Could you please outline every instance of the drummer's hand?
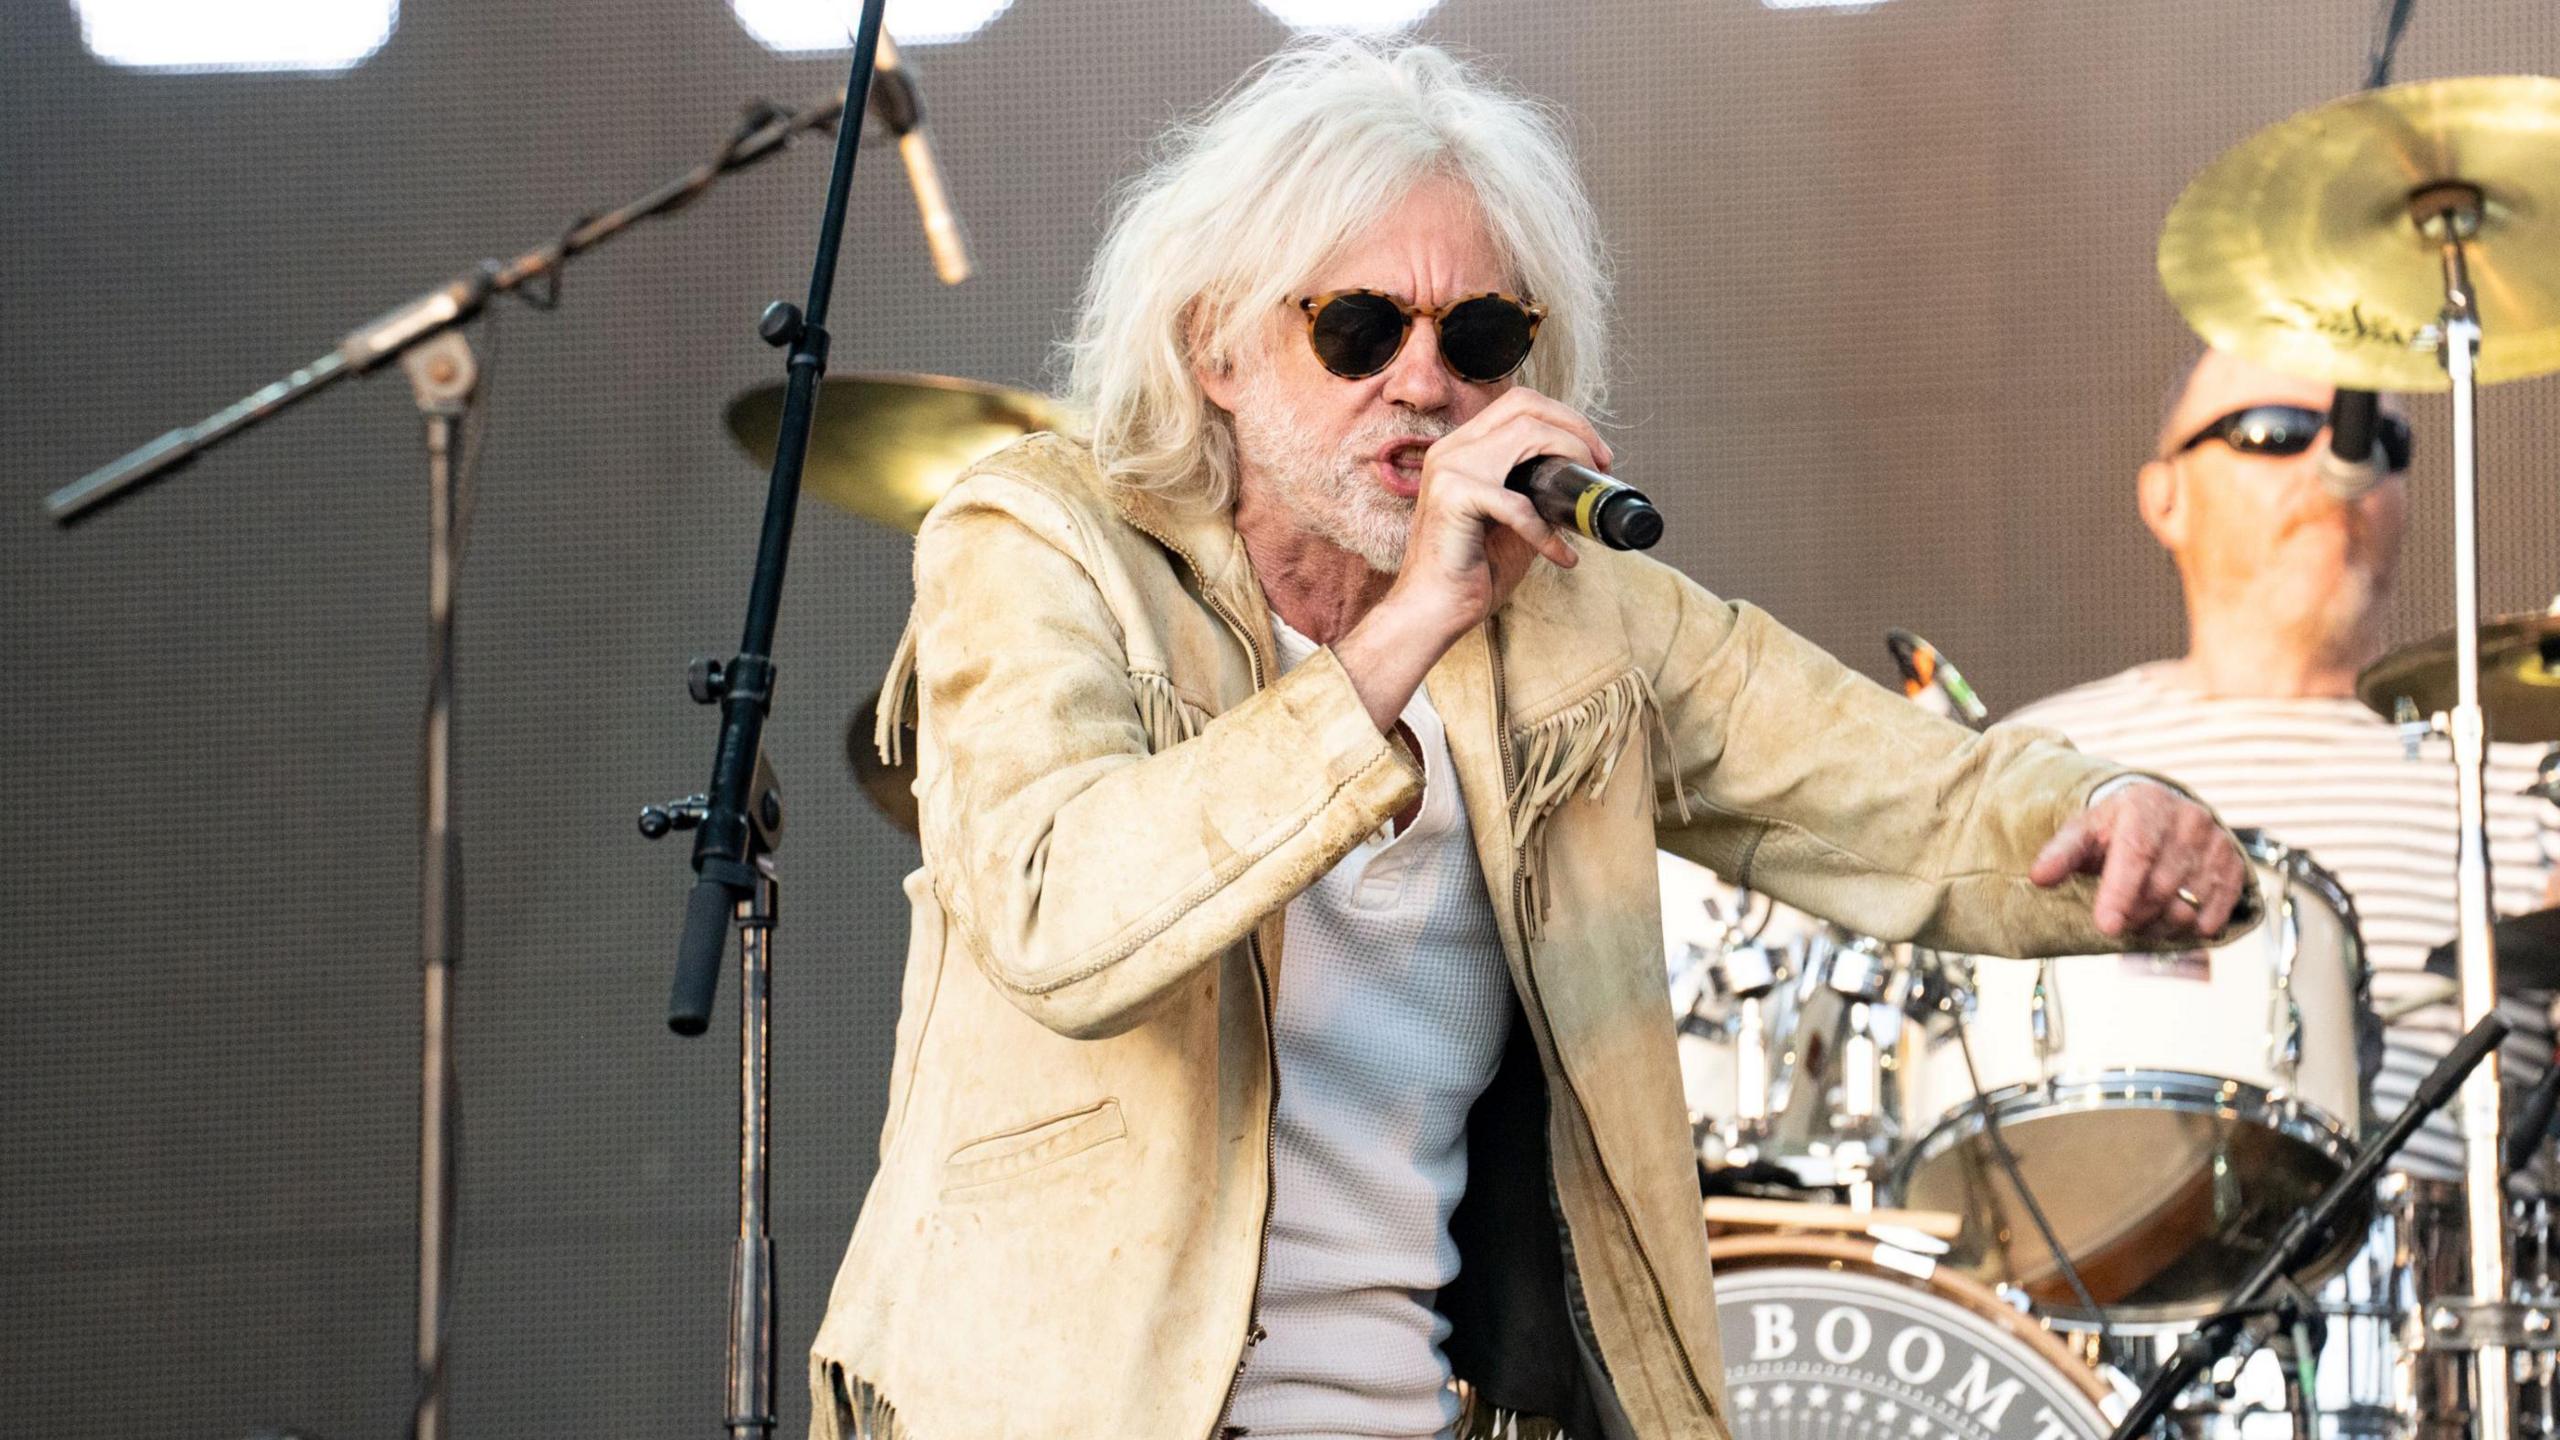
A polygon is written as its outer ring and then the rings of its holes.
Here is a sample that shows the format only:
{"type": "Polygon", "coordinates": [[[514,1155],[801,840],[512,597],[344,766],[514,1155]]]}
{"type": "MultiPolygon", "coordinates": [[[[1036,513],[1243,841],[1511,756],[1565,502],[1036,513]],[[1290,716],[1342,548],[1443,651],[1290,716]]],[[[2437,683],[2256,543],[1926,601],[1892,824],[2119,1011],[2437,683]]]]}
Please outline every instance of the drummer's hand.
{"type": "Polygon", "coordinates": [[[2114,937],[2151,933],[2172,937],[2215,937],[2225,928],[2248,882],[2243,859],[2209,810],[2163,784],[2145,780],[2122,785],[2066,822],[2037,856],[2028,874],[2034,882],[2049,889],[2077,873],[2101,876],[2092,917],[2099,931],[2114,937]],[[2192,904],[2178,893],[2182,888],[2200,903],[2192,904]]]}

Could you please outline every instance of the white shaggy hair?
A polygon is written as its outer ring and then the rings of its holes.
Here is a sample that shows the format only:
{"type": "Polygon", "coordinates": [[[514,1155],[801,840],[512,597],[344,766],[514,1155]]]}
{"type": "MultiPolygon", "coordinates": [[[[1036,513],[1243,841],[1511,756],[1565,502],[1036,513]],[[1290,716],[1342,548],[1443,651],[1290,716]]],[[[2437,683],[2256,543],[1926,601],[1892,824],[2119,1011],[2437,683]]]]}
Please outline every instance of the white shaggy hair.
{"type": "Polygon", "coordinates": [[[1228,423],[1196,382],[1195,360],[1216,370],[1252,344],[1271,313],[1404,193],[1429,178],[1454,177],[1472,192],[1520,294],[1548,309],[1519,381],[1588,414],[1604,405],[1604,328],[1611,283],[1593,210],[1577,174],[1557,115],[1435,47],[1333,38],[1293,45],[1266,61],[1204,114],[1168,133],[1153,164],[1123,189],[1087,280],[1073,332],[1062,347],[1069,399],[1084,413],[1101,467],[1113,483],[1224,509],[1235,501],[1236,453],[1228,423]]]}

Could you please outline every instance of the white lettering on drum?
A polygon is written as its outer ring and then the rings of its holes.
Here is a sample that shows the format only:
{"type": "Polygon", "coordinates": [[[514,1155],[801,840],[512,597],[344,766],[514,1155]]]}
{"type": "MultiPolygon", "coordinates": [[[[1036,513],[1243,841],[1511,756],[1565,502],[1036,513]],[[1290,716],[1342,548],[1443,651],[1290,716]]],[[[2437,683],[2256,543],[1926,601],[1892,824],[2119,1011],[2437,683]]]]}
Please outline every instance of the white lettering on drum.
{"type": "Polygon", "coordinates": [[[1977,1355],[1957,1383],[1946,1392],[1946,1399],[1962,1411],[1978,1416],[1986,1429],[1996,1431],[2001,1424],[2007,1407],[2021,1391],[2021,1382],[2012,1376],[1995,1387],[1989,1385],[1990,1367],[1986,1358],[1977,1355]]]}
{"type": "Polygon", "coordinates": [[[1755,1362],[1784,1359],[1794,1352],[1797,1342],[1791,1309],[1784,1305],[1754,1305],[1751,1309],[1754,1327],[1754,1345],[1753,1358],[1755,1362]]]}
{"type": "Polygon", "coordinates": [[[2071,1440],[2075,1433],[2071,1424],[2048,1407],[2041,1407],[2036,1411],[2035,1419],[2038,1429],[2034,1440],[2071,1440]]]}
{"type": "Polygon", "coordinates": [[[1818,1352],[1827,1362],[1844,1365],[1854,1364],[1864,1356],[1872,1342],[1872,1326],[1863,1311],[1843,1306],[1826,1311],[1817,1324],[1815,1343],[1818,1352]],[[1844,1329],[1850,1338],[1844,1344],[1836,1335],[1844,1329]]]}
{"type": "Polygon", "coordinates": [[[1925,1385],[1935,1378],[1945,1363],[1945,1344],[1931,1329],[1915,1326],[1895,1337],[1888,1350],[1888,1366],[1897,1379],[1909,1385],[1925,1385]],[[1926,1362],[1914,1364],[1909,1353],[1916,1348],[1926,1348],[1926,1362]]]}

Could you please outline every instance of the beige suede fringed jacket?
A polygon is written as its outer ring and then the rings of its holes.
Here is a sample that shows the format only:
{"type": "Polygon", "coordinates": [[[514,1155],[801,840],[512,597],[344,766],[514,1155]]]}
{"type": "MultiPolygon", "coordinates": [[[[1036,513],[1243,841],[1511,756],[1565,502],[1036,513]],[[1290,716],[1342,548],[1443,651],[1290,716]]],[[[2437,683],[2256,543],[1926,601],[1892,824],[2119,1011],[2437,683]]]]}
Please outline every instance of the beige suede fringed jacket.
{"type": "MultiPolygon", "coordinates": [[[[910,676],[916,693],[922,867],[906,880],[913,920],[880,1161],[812,1353],[816,1435],[939,1440],[1205,1440],[1218,1430],[1255,1323],[1272,1170],[1272,993],[1287,981],[1283,907],[1418,793],[1419,772],[1373,724],[1329,649],[1281,676],[1267,606],[1230,519],[1105,487],[1086,449],[1039,435],[982,462],[935,507],[917,542],[917,603],[883,715],[891,739],[910,676]]],[[[1500,926],[1517,1003],[1508,1055],[1469,1123],[1469,1189],[1452,1224],[1462,1273],[1438,1298],[1470,1433],[1725,1437],[1722,1361],[1661,950],[1656,845],[1862,932],[1967,951],[2027,955],[2118,949],[2091,926],[2088,882],[2042,892],[2024,877],[2032,855],[2114,769],[2028,732],[1966,733],[1871,684],[1748,605],[1721,601],[1660,563],[1587,545],[1575,570],[1539,565],[1492,621],[1462,639],[1428,675],[1500,926]],[[1588,1311],[1586,1330],[1566,1302],[1568,1262],[1588,1311]]]]}

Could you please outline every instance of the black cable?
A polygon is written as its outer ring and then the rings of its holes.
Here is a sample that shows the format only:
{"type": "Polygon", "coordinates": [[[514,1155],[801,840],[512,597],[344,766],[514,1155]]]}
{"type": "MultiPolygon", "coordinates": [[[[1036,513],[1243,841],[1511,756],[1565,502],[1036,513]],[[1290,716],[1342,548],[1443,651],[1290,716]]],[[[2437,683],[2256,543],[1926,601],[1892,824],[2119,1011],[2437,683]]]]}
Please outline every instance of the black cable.
{"type": "Polygon", "coordinates": [[[2019,1164],[2006,1143],[1979,1076],[1971,1049],[1967,1022],[1960,1004],[1948,1007],[1975,1101],[1976,1112],[1982,1119],[1986,1137],[1996,1159],[2024,1205],[2052,1259],[2077,1300],[2095,1321],[2102,1344],[2112,1345],[2115,1339],[2105,1311],[2087,1288],[2025,1180],[2019,1164]]]}

